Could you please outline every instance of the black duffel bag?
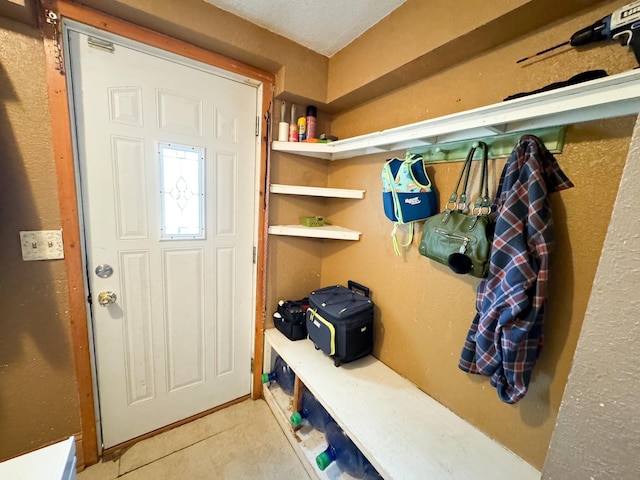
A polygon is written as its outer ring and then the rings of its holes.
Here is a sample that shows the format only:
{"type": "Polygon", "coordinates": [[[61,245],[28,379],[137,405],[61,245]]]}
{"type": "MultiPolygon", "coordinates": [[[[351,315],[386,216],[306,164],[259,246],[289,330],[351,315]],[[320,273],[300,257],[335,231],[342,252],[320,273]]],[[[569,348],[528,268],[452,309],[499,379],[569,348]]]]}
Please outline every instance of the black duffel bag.
{"type": "Polygon", "coordinates": [[[274,326],[289,339],[294,341],[307,338],[307,331],[305,315],[306,311],[309,307],[309,302],[307,297],[300,300],[294,300],[280,301],[277,310],[273,315],[274,326]]]}

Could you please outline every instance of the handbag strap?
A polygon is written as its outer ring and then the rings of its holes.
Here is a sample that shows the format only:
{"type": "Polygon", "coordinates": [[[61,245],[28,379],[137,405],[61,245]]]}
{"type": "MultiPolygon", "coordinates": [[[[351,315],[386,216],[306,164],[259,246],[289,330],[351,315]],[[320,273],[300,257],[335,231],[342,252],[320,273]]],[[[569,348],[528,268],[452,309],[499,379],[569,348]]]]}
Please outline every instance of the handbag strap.
{"type": "Polygon", "coordinates": [[[472,215],[479,216],[488,215],[491,211],[491,200],[489,196],[488,179],[488,146],[483,142],[478,142],[483,151],[481,175],[480,187],[477,198],[471,211],[472,215]]]}
{"type": "MultiPolygon", "coordinates": [[[[475,151],[477,147],[473,146],[468,153],[463,169],[464,175],[464,180],[462,190],[459,201],[457,206],[458,210],[463,212],[467,209],[468,203],[467,189],[470,175],[472,162],[475,151]]],[[[459,186],[456,185],[456,192],[459,186]]],[[[459,177],[458,184],[460,181],[459,177]]],[[[462,178],[462,171],[461,176],[462,178]]]]}
{"type": "Polygon", "coordinates": [[[482,146],[486,155],[486,145],[482,142],[476,142],[469,151],[453,191],[445,207],[446,211],[450,212],[454,210],[462,211],[467,208],[467,188],[471,170],[471,166],[474,155],[478,147],[482,146]],[[458,192],[461,182],[463,185],[458,202],[458,192]]]}

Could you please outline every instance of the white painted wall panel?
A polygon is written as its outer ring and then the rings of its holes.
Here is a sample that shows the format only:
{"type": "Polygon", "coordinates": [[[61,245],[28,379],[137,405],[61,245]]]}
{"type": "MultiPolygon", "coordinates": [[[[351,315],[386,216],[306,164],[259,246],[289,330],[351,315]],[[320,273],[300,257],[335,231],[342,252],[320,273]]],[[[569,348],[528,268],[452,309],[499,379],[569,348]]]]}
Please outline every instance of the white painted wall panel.
{"type": "Polygon", "coordinates": [[[215,205],[215,232],[216,236],[233,235],[236,233],[237,191],[236,192],[237,178],[237,156],[234,154],[216,152],[215,157],[214,185],[215,205]]]}
{"type": "Polygon", "coordinates": [[[201,99],[173,92],[157,90],[157,108],[158,128],[160,131],[182,135],[202,137],[203,131],[203,105],[201,99]]]}
{"type": "Polygon", "coordinates": [[[123,313],[123,335],[125,358],[125,370],[127,377],[126,384],[128,399],[130,405],[155,397],[153,355],[152,343],[153,341],[149,265],[149,253],[145,251],[120,252],[119,261],[121,274],[122,296],[121,302],[123,313]]]}
{"type": "Polygon", "coordinates": [[[147,187],[145,175],[144,142],[140,139],[111,136],[112,146],[114,178],[117,235],[119,239],[139,239],[148,237],[147,201],[146,196],[147,187]]]}
{"type": "Polygon", "coordinates": [[[234,247],[217,247],[216,252],[216,318],[225,320],[216,322],[216,377],[233,371],[234,365],[233,335],[236,313],[237,294],[236,289],[236,274],[234,266],[236,263],[234,247]]]}
{"type": "Polygon", "coordinates": [[[223,111],[217,107],[215,110],[215,134],[214,136],[215,140],[229,143],[236,144],[238,140],[238,121],[237,117],[228,112],[223,111]]]}
{"type": "Polygon", "coordinates": [[[165,330],[167,357],[167,384],[169,392],[204,381],[204,363],[204,249],[196,249],[172,249],[163,251],[163,260],[165,299],[165,330]]]}
{"type": "Polygon", "coordinates": [[[111,122],[135,126],[143,126],[142,101],[142,87],[108,88],[110,118],[111,122]]]}

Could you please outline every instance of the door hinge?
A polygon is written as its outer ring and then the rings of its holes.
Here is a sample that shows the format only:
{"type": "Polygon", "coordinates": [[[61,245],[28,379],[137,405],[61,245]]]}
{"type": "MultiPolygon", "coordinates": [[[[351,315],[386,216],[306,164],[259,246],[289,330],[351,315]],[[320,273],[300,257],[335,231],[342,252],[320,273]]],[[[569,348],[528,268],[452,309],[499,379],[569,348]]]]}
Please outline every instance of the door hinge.
{"type": "Polygon", "coordinates": [[[59,71],[60,74],[64,74],[65,70],[63,54],[63,49],[61,37],[61,23],[58,14],[50,10],[46,9],[44,11],[45,17],[45,21],[50,27],[50,32],[54,57],[55,59],[55,69],[59,71]]]}
{"type": "Polygon", "coordinates": [[[254,245],[253,250],[253,264],[256,264],[257,260],[257,249],[254,245]]]}
{"type": "Polygon", "coordinates": [[[89,305],[92,305],[92,296],[90,293],[87,298],[87,301],[89,305]]]}
{"type": "Polygon", "coordinates": [[[260,116],[257,116],[256,119],[255,131],[255,135],[256,137],[259,136],[260,128],[260,116]]]}
{"type": "Polygon", "coordinates": [[[254,358],[251,358],[250,363],[250,373],[253,373],[254,371],[254,358]]]}
{"type": "Polygon", "coordinates": [[[115,48],[113,43],[96,37],[88,37],[87,41],[89,46],[106,51],[110,53],[114,53],[115,48]]]}

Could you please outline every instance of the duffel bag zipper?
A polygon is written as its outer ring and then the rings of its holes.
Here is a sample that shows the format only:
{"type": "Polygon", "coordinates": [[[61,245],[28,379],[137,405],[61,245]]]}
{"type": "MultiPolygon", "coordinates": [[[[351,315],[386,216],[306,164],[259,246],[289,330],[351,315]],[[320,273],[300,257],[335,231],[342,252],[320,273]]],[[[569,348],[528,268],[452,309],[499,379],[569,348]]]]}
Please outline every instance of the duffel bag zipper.
{"type": "Polygon", "coordinates": [[[462,242],[462,244],[459,250],[459,253],[463,254],[466,252],[468,244],[472,241],[472,238],[464,235],[455,233],[449,232],[443,229],[437,228],[435,232],[449,239],[462,242]]]}
{"type": "Polygon", "coordinates": [[[335,326],[325,319],[319,314],[318,315],[317,309],[309,309],[311,313],[309,314],[311,315],[310,319],[315,326],[320,329],[322,324],[329,330],[330,336],[330,351],[327,353],[330,355],[335,355],[335,326]]]}
{"type": "Polygon", "coordinates": [[[318,304],[325,309],[334,308],[338,305],[347,305],[342,307],[333,314],[339,317],[346,312],[351,315],[354,315],[370,308],[371,308],[372,301],[367,297],[361,297],[367,301],[360,300],[356,301],[351,300],[345,303],[343,302],[340,303],[322,302],[318,304]]]}

